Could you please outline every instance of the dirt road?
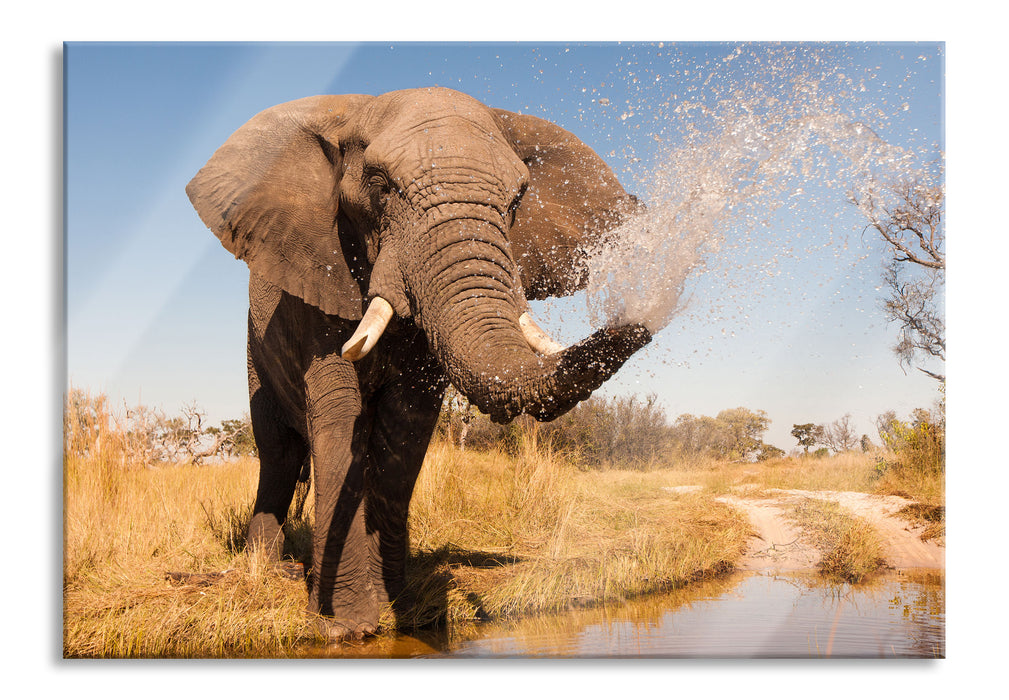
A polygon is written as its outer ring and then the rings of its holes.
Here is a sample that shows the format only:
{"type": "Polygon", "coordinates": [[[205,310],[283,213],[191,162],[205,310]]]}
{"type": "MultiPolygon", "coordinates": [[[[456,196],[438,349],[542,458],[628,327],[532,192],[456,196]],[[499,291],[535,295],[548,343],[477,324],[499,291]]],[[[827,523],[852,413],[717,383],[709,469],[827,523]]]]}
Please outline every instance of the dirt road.
{"type": "Polygon", "coordinates": [[[719,497],[718,500],[746,513],[758,535],[751,539],[750,548],[738,565],[744,570],[790,570],[814,568],[822,555],[794,524],[785,515],[788,508],[806,498],[826,500],[835,502],[852,514],[868,521],[877,529],[886,547],[885,557],[889,565],[896,568],[945,568],[945,547],[930,541],[926,542],[919,539],[923,528],[914,526],[894,514],[912,501],[896,496],[880,496],[855,492],[788,490],[771,489],[767,492],[772,498],[747,498],[735,495],[719,497]]]}

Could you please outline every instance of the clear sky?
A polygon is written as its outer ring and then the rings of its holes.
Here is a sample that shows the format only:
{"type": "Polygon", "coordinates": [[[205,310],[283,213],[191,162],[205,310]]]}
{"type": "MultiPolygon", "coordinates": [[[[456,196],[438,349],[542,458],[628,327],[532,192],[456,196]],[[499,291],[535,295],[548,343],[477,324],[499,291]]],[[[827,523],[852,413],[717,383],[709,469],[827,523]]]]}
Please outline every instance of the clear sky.
{"type": "MultiPolygon", "coordinates": [[[[629,191],[644,196],[670,150],[681,144],[689,118],[673,108],[683,100],[724,95],[724,85],[764,79],[775,62],[768,46],[748,45],[733,59],[736,44],[624,43],[103,44],[74,42],[65,48],[67,370],[71,385],[108,394],[117,403],[154,405],[171,414],[195,399],[215,422],[247,411],[245,345],[247,268],[225,251],[196,216],[183,187],[228,135],[262,108],[312,94],[379,93],[435,84],[462,90],[492,106],[543,116],[576,133],[608,162],[629,191]]],[[[766,411],[773,422],[766,440],[789,451],[796,445],[789,433],[792,423],[829,422],[850,412],[858,431],[877,439],[871,420],[890,408],[903,415],[936,399],[936,383],[918,371],[902,371],[890,349],[897,337],[880,312],[882,250],[840,190],[817,190],[816,197],[768,212],[768,225],[739,234],[739,249],[691,280],[692,303],[602,390],[606,394],[655,393],[671,420],[683,413],[712,415],[737,405],[766,411]]],[[[856,85],[837,98],[839,110],[870,126],[886,141],[927,157],[935,146],[943,147],[944,63],[943,46],[935,44],[830,44],[801,48],[805,67],[833,76],[840,72],[856,85]]],[[[542,324],[567,343],[579,339],[589,328],[583,296],[535,306],[542,324]]],[[[778,97],[786,102],[794,96],[784,87],[778,97]]]]}

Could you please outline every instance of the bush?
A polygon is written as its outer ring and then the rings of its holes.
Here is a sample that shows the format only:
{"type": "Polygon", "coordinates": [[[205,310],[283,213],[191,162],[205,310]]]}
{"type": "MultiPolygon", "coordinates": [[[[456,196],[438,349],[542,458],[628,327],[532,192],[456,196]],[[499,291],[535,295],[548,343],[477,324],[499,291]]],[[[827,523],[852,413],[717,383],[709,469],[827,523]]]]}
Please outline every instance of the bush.
{"type": "Polygon", "coordinates": [[[945,432],[940,425],[928,419],[920,420],[913,423],[907,423],[900,421],[893,421],[887,434],[887,446],[896,454],[896,461],[889,466],[896,471],[910,475],[933,476],[943,474],[945,465],[945,432]]]}
{"type": "Polygon", "coordinates": [[[761,444],[756,456],[757,461],[766,461],[773,459],[784,457],[786,453],[782,449],[772,445],[761,443],[761,444]]]}
{"type": "Polygon", "coordinates": [[[678,417],[672,429],[672,438],[678,449],[684,453],[738,461],[749,461],[761,459],[761,455],[772,456],[774,448],[763,443],[761,439],[771,422],[764,411],[753,411],[740,407],[721,411],[714,417],[685,414],[678,417]]]}
{"type": "Polygon", "coordinates": [[[945,427],[944,404],[941,400],[934,410],[916,409],[910,421],[898,421],[892,412],[883,415],[889,423],[880,422],[880,434],[888,452],[877,459],[876,470],[878,480],[876,488],[882,492],[893,493],[935,505],[942,505],[944,501],[945,463],[945,427]]]}
{"type": "Polygon", "coordinates": [[[92,395],[86,391],[71,387],[66,395],[64,407],[64,454],[81,457],[112,456],[115,460],[137,466],[147,466],[157,463],[200,463],[203,459],[217,455],[229,457],[258,455],[252,433],[251,420],[248,414],[239,419],[223,420],[220,427],[203,428],[205,413],[194,403],[182,407],[180,416],[168,417],[162,411],[143,406],[123,407],[122,411],[113,411],[105,394],[92,395]]]}
{"type": "Polygon", "coordinates": [[[656,403],[656,395],[650,395],[643,401],[635,396],[602,399],[594,397],[580,404],[573,410],[554,421],[541,425],[539,439],[548,443],[556,450],[569,455],[580,465],[586,467],[597,467],[617,465],[634,468],[645,468],[669,452],[671,435],[664,413],[656,403]]]}

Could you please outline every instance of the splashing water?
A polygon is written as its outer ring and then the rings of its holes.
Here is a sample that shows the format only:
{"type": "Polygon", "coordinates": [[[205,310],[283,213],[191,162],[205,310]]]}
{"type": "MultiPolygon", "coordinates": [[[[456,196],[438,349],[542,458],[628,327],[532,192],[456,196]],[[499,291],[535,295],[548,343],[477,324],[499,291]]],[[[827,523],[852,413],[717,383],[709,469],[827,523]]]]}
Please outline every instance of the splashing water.
{"type": "Polygon", "coordinates": [[[811,191],[828,191],[828,203],[815,202],[819,213],[829,215],[824,205],[840,210],[886,189],[886,184],[913,177],[917,161],[912,152],[886,143],[870,126],[837,106],[837,96],[820,69],[815,80],[796,68],[797,63],[785,54],[773,62],[765,83],[750,74],[745,82],[720,87],[713,99],[670,100],[665,118],[684,132],[681,144],[668,150],[643,180],[646,186],[645,207],[619,227],[609,242],[589,252],[587,297],[590,320],[595,327],[641,323],[655,334],[690,305],[690,298],[683,299],[688,280],[698,275],[725,247],[744,252],[747,245],[760,251],[759,227],[766,228],[771,212],[800,200],[810,201],[811,191]]]}

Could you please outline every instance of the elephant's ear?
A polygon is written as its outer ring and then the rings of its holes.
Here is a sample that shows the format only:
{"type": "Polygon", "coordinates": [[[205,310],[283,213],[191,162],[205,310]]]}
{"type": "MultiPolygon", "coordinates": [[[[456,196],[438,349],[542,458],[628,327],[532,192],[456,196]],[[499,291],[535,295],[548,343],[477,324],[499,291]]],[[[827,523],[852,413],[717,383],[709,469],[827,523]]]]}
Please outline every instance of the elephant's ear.
{"type": "Polygon", "coordinates": [[[366,95],[316,96],[278,105],[259,113],[230,136],[185,188],[200,217],[230,252],[247,263],[251,271],[275,285],[330,314],[356,320],[362,317],[362,289],[350,270],[356,254],[348,234],[342,242],[337,220],[342,162],[338,135],[349,114],[370,98],[366,95]]]}
{"type": "Polygon", "coordinates": [[[516,260],[520,268],[527,298],[534,299],[567,295],[583,287],[587,280],[584,249],[599,240],[635,207],[636,199],[625,191],[607,164],[590,148],[571,133],[542,118],[495,109],[505,134],[530,171],[530,185],[516,214],[515,222],[509,234],[516,260]]]}

